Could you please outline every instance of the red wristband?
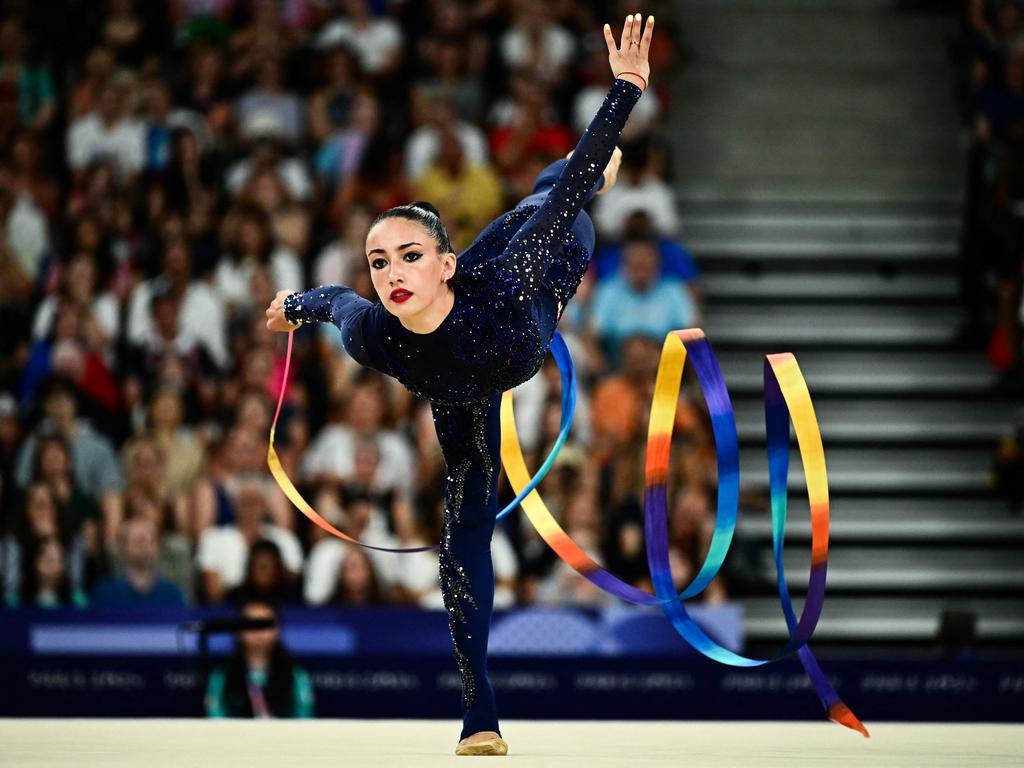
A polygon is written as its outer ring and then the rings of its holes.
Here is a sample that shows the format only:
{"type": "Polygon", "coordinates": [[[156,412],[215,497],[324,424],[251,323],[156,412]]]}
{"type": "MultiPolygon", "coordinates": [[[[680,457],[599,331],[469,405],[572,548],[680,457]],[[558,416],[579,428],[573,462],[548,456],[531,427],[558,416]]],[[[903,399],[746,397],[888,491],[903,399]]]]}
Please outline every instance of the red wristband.
{"type": "Polygon", "coordinates": [[[615,76],[620,79],[622,74],[629,74],[634,75],[644,81],[644,90],[646,90],[648,86],[648,82],[646,78],[645,78],[640,74],[635,72],[628,71],[622,72],[615,76]]]}

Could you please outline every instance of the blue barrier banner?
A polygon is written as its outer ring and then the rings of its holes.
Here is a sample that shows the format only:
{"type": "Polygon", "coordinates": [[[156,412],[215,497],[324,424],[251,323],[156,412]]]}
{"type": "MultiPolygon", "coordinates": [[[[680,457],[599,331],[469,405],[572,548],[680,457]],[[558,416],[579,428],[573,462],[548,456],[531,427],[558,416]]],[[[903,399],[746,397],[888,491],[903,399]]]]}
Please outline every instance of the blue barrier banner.
{"type": "MultiPolygon", "coordinates": [[[[0,634],[0,652],[53,655],[119,656],[124,655],[179,655],[196,653],[195,633],[182,630],[185,623],[214,618],[231,618],[233,614],[218,610],[163,609],[131,610],[101,609],[52,611],[34,609],[2,612],[4,632],[0,634]]],[[[490,655],[609,655],[630,654],[689,655],[696,653],[667,625],[658,609],[626,606],[600,610],[546,607],[494,611],[489,647],[490,655]]],[[[341,656],[380,653],[451,656],[452,646],[445,612],[392,607],[351,609],[281,608],[282,637],[287,647],[298,655],[341,656]]],[[[742,612],[738,606],[695,607],[691,610],[695,619],[708,634],[727,647],[740,651],[743,643],[742,612]]],[[[216,653],[231,645],[227,637],[214,637],[210,647],[216,653]]]]}
{"type": "MultiPolygon", "coordinates": [[[[821,708],[807,694],[806,676],[797,662],[782,661],[771,670],[730,670],[698,657],[497,657],[489,663],[501,717],[544,719],[766,719],[819,720],[821,708]]],[[[6,658],[0,672],[0,717],[199,717],[198,670],[193,658],[130,656],[119,657],[45,656],[6,658]]],[[[1024,722],[1024,671],[1020,663],[985,661],[936,662],[856,660],[832,660],[830,682],[848,700],[855,703],[872,721],[889,720],[1024,722]]],[[[310,672],[315,688],[317,716],[340,718],[457,718],[459,713],[459,676],[454,661],[438,657],[407,656],[300,657],[299,663],[310,672]]]]}
{"type": "MultiPolygon", "coordinates": [[[[0,654],[0,717],[192,717],[200,715],[199,672],[193,634],[176,630],[181,622],[226,614],[222,612],[181,612],[35,611],[0,612],[0,654]]],[[[689,652],[667,653],[656,636],[647,652],[633,653],[616,644],[632,642],[639,629],[628,625],[623,633],[599,633],[590,653],[495,653],[489,662],[501,717],[548,719],[820,719],[820,706],[806,693],[809,682],[796,659],[761,668],[731,669],[689,652]]],[[[311,611],[283,611],[286,638],[299,663],[311,673],[315,689],[317,717],[458,718],[460,685],[444,613],[393,609],[311,611]]],[[[1024,722],[1024,663],[1018,661],[833,659],[829,662],[830,681],[843,698],[870,720],[1024,722]]],[[[230,647],[227,642],[211,644],[212,663],[219,663],[230,647]]],[[[550,611],[547,617],[567,631],[566,612],[550,611]]],[[[574,611],[621,629],[620,619],[574,611]]],[[[495,613],[495,628],[519,611],[495,613]]]]}

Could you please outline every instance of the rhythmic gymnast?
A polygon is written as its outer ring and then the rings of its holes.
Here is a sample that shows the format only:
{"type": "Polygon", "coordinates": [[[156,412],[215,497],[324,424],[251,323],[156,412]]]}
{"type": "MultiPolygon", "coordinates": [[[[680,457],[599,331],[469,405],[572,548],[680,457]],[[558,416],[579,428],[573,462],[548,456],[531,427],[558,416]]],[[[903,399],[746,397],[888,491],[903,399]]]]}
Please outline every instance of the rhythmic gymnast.
{"type": "Polygon", "coordinates": [[[531,195],[491,223],[462,254],[456,256],[436,208],[422,201],[390,209],[378,215],[366,238],[367,261],[380,303],[370,303],[344,285],[323,286],[303,292],[279,291],[266,312],[268,330],[287,333],[308,322],[329,322],[340,328],[346,351],[359,363],[394,377],[429,403],[446,464],[445,502],[439,560],[440,582],[461,680],[463,725],[456,755],[505,755],[509,748],[499,731],[494,692],[487,673],[486,654],[495,589],[490,547],[497,512],[497,480],[500,457],[499,411],[502,393],[530,379],[540,368],[562,313],[586,272],[595,242],[594,227],[583,205],[615,183],[621,153],[615,145],[631,110],[647,87],[654,17],[627,16],[618,47],[607,24],[603,30],[615,79],[605,100],[572,153],[546,168],[537,178],[531,195]]]}

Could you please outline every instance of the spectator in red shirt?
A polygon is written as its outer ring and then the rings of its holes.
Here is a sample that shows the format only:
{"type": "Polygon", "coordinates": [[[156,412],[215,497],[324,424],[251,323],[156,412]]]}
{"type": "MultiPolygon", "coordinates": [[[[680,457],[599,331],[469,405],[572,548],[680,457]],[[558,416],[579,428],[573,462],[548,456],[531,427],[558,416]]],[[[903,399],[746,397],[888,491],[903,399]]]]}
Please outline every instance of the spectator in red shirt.
{"type": "Polygon", "coordinates": [[[576,144],[575,138],[566,126],[558,122],[551,104],[548,91],[544,83],[525,72],[517,72],[510,76],[510,98],[496,106],[492,115],[500,124],[490,132],[489,141],[492,155],[498,168],[508,176],[517,176],[529,156],[538,154],[550,161],[566,155],[576,144]]]}

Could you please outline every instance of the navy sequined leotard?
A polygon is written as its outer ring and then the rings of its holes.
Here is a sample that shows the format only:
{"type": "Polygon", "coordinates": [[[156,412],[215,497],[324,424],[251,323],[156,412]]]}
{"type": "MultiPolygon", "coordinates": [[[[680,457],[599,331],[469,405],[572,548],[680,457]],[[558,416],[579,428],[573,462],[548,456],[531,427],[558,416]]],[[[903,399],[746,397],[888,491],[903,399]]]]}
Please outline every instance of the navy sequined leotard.
{"type": "Polygon", "coordinates": [[[494,592],[490,545],[497,513],[497,475],[500,459],[500,394],[528,380],[539,370],[561,313],[582,279],[594,248],[594,228],[583,207],[601,186],[605,169],[629,114],[642,92],[637,86],[617,79],[569,160],[561,160],[546,168],[535,182],[533,193],[504,215],[493,221],[457,259],[452,310],[436,330],[423,335],[408,330],[379,303],[368,302],[343,285],[323,286],[286,297],[283,311],[288,322],[329,322],[341,328],[345,350],[361,364],[397,378],[413,393],[429,401],[446,464],[445,507],[438,570],[462,684],[463,738],[478,731],[499,731],[493,690],[487,674],[486,655],[494,592]]]}

